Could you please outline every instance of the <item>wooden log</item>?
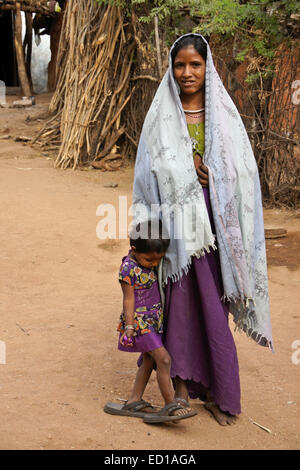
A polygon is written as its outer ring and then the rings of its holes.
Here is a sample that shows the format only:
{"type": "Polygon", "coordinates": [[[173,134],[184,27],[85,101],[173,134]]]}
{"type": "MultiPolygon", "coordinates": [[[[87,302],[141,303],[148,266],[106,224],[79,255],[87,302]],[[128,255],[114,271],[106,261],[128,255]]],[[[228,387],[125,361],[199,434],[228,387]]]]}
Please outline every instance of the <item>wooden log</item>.
{"type": "Polygon", "coordinates": [[[287,230],[285,229],[280,228],[278,229],[265,229],[265,238],[267,239],[271,239],[282,238],[287,236],[287,230]]]}
{"type": "Polygon", "coordinates": [[[124,126],[120,128],[115,135],[110,141],[106,148],[99,154],[95,157],[94,161],[99,160],[104,157],[105,157],[115,144],[120,137],[125,131],[125,127],[124,126]]]}
{"type": "MultiPolygon", "coordinates": [[[[46,14],[50,16],[54,16],[54,13],[50,13],[49,9],[45,7],[39,7],[34,5],[30,6],[31,5],[25,5],[21,4],[20,6],[20,10],[25,12],[46,14]]],[[[1,10],[10,11],[15,11],[18,9],[17,8],[16,4],[10,3],[12,4],[1,4],[0,2],[0,12],[1,10]]]]}
{"type": "Polygon", "coordinates": [[[157,82],[161,81],[157,78],[153,77],[149,75],[141,75],[131,78],[132,82],[133,81],[142,79],[140,80],[148,80],[156,82],[157,82]]]}
{"type": "Polygon", "coordinates": [[[22,42],[22,27],[20,7],[20,3],[18,2],[16,3],[15,22],[14,41],[17,61],[19,78],[22,90],[25,96],[31,96],[31,90],[29,81],[27,76],[24,57],[22,42]]]}
{"type": "MultiPolygon", "coordinates": [[[[96,169],[106,170],[110,170],[114,167],[111,167],[108,162],[113,163],[112,161],[114,161],[122,159],[122,156],[119,154],[109,154],[101,160],[99,161],[94,161],[90,164],[96,169]]],[[[122,162],[117,163],[118,167],[121,166],[122,162]]]]}

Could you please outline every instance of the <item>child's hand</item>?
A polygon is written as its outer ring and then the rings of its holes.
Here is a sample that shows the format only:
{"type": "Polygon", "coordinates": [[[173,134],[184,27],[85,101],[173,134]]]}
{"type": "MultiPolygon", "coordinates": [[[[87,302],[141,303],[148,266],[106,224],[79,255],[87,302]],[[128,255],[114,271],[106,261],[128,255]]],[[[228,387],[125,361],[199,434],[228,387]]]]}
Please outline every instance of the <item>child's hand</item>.
{"type": "Polygon", "coordinates": [[[122,334],[121,339],[120,337],[120,342],[122,346],[131,347],[133,347],[134,339],[134,330],[128,329],[130,330],[128,330],[122,334]]]}

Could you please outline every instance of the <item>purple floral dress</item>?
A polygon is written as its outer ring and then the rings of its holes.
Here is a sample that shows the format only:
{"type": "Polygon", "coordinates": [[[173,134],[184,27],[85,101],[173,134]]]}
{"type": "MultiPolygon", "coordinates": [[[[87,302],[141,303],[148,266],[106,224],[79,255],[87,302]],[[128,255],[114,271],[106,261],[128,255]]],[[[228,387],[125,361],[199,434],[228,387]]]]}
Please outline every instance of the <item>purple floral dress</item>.
{"type": "MultiPolygon", "coordinates": [[[[128,255],[122,259],[122,263],[119,272],[119,281],[122,281],[134,287],[135,307],[133,324],[135,328],[134,337],[134,347],[122,346],[119,337],[118,349],[127,352],[147,352],[163,346],[162,342],[163,324],[163,313],[157,277],[155,270],[143,267],[137,263],[137,261],[130,257],[130,250],[128,255]]],[[[125,316],[123,312],[120,317],[120,322],[118,328],[121,337],[125,330],[125,316]]]]}

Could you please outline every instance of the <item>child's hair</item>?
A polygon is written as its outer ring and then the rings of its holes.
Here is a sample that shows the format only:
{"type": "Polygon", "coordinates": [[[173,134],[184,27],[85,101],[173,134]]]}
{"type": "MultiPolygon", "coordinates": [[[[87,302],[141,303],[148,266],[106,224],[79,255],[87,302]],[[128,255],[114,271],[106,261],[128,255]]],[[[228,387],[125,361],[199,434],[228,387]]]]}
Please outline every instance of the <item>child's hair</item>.
{"type": "Polygon", "coordinates": [[[146,253],[155,252],[160,254],[166,252],[170,243],[170,240],[163,229],[162,221],[158,220],[149,220],[149,221],[138,223],[131,232],[130,237],[130,246],[134,247],[138,253],[146,253]]]}

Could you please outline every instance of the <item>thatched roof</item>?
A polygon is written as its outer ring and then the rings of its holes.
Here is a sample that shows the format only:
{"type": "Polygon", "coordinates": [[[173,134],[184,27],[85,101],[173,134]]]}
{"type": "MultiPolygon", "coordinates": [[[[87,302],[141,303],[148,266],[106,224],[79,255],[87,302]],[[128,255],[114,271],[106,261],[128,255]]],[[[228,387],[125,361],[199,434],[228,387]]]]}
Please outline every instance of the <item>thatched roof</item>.
{"type": "Polygon", "coordinates": [[[46,5],[48,0],[0,0],[0,10],[16,10],[17,4],[21,5],[20,6],[20,10],[29,12],[34,13],[40,13],[47,14],[51,15],[49,8],[50,7],[46,5]]]}

